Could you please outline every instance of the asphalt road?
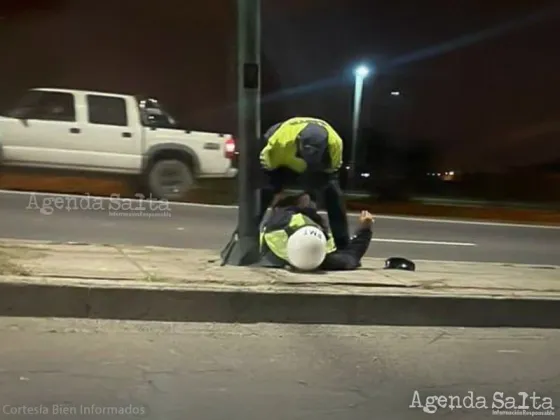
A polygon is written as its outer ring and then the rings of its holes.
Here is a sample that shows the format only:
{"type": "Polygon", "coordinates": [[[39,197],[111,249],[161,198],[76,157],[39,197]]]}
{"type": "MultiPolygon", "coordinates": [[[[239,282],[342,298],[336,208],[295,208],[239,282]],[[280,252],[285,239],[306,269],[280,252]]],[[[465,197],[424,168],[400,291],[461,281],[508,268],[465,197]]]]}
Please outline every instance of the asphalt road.
{"type": "MultiPolygon", "coordinates": [[[[58,419],[64,415],[68,418],[140,418],[158,420],[294,419],[323,420],[418,419],[427,416],[418,405],[425,406],[427,396],[456,396],[462,399],[470,393],[485,400],[490,408],[496,391],[516,398],[520,406],[519,392],[536,393],[543,404],[549,397],[558,414],[560,402],[560,330],[495,330],[373,327],[186,324],[117,322],[113,321],[1,318],[0,323],[0,408],[4,419],[58,419]],[[418,395],[411,409],[416,390],[418,395]]],[[[479,419],[492,417],[492,409],[458,408],[439,408],[435,416],[446,415],[450,418],[479,419]]]]}
{"type": "MultiPolygon", "coordinates": [[[[220,249],[225,245],[236,224],[237,208],[183,204],[155,203],[91,197],[25,193],[0,191],[0,237],[9,238],[146,245],[193,248],[220,249]]],[[[502,224],[384,216],[379,216],[376,221],[374,239],[368,255],[377,257],[402,256],[417,259],[522,263],[538,265],[560,264],[560,227],[528,226],[502,224]]],[[[351,216],[352,222],[355,226],[355,217],[351,216]]]]}

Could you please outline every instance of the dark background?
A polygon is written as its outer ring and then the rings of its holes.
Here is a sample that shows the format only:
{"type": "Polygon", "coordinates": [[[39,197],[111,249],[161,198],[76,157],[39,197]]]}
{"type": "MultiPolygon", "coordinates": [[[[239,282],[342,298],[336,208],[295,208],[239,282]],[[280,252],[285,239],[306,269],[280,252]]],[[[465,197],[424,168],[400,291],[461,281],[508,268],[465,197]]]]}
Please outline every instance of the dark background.
{"type": "MultiPolygon", "coordinates": [[[[559,1],[523,0],[385,0],[263,0],[263,127],[295,114],[326,118],[349,140],[353,89],[352,66],[363,61],[376,65],[377,75],[365,82],[361,138],[363,167],[385,167],[417,177],[426,170],[505,171],[512,167],[551,163],[560,160],[560,58],[558,44],[560,38],[559,1]],[[401,96],[390,96],[392,89],[401,92],[401,96]]],[[[118,92],[143,93],[159,97],[181,121],[195,129],[235,132],[236,114],[236,4],[234,0],[183,1],[101,0],[4,0],[0,7],[0,106],[8,106],[27,88],[35,86],[56,86],[118,92]]]]}

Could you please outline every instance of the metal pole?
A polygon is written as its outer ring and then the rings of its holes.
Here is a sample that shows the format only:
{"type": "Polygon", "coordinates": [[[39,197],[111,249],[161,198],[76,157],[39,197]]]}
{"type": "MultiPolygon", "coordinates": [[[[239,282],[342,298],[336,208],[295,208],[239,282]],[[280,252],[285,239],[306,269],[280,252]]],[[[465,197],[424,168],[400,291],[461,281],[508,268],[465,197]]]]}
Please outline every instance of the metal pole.
{"type": "Polygon", "coordinates": [[[259,228],[257,220],[259,197],[258,185],[259,173],[259,145],[258,140],[260,136],[260,87],[261,83],[260,64],[260,38],[261,34],[260,21],[260,6],[261,0],[237,0],[238,24],[238,56],[238,137],[239,163],[238,184],[239,200],[237,237],[231,244],[231,248],[224,259],[223,263],[233,265],[250,265],[258,261],[259,255],[259,228]]]}
{"type": "Polygon", "coordinates": [[[359,126],[361,110],[361,103],[364,80],[364,76],[356,75],[355,78],[354,101],[353,111],[352,134],[351,160],[350,165],[349,189],[356,186],[358,172],[356,167],[359,126]]]}

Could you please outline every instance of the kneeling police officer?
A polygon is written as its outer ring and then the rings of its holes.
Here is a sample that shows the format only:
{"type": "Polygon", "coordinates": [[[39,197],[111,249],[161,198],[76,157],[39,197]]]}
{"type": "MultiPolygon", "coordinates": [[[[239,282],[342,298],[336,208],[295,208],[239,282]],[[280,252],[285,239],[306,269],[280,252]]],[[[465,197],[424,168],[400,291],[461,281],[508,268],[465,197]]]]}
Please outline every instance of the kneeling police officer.
{"type": "Polygon", "coordinates": [[[343,197],[338,180],[338,172],[342,164],[343,152],[343,144],[342,140],[335,130],[326,122],[318,118],[295,117],[273,126],[265,133],[263,140],[264,146],[260,154],[260,160],[261,166],[265,173],[265,186],[261,190],[261,198],[259,220],[259,225],[269,206],[273,206],[281,199],[283,189],[291,180],[295,180],[305,192],[312,195],[315,201],[317,193],[323,195],[335,245],[340,249],[346,248],[349,244],[348,224],[343,197]]]}

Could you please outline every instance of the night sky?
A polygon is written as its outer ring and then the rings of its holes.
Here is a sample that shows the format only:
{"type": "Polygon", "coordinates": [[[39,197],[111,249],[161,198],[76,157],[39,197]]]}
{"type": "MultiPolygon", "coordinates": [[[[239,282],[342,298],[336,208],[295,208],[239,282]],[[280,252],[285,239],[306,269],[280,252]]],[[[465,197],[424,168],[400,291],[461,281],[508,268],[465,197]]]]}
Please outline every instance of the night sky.
{"type": "MultiPolygon", "coordinates": [[[[362,126],[391,132],[404,140],[427,138],[436,140],[450,168],[497,168],[513,164],[527,164],[560,159],[560,1],[519,0],[263,0],[263,121],[270,123],[292,115],[310,115],[326,118],[344,134],[350,127],[353,88],[351,74],[352,64],[362,61],[377,65],[377,76],[369,79],[365,87],[362,126]],[[392,89],[402,92],[400,96],[390,96],[392,89]]],[[[0,72],[0,105],[10,104],[22,90],[32,86],[63,86],[121,92],[145,93],[159,97],[187,124],[200,129],[227,131],[235,130],[235,51],[236,23],[234,0],[209,0],[191,3],[183,0],[135,1],[3,0],[0,24],[0,45],[3,51],[0,72]],[[32,5],[42,4],[41,10],[30,12],[32,5]]]]}

